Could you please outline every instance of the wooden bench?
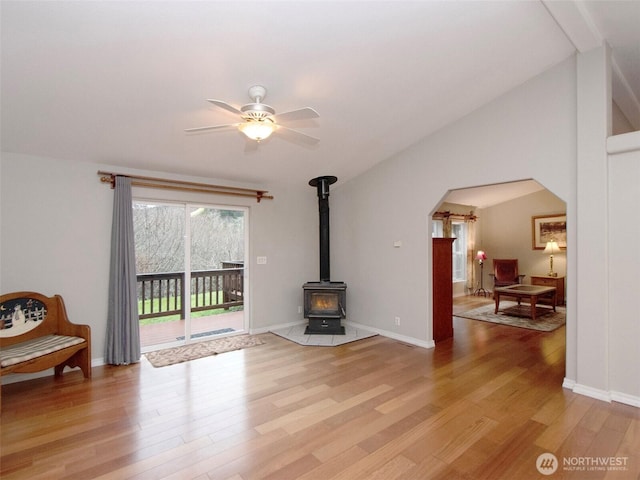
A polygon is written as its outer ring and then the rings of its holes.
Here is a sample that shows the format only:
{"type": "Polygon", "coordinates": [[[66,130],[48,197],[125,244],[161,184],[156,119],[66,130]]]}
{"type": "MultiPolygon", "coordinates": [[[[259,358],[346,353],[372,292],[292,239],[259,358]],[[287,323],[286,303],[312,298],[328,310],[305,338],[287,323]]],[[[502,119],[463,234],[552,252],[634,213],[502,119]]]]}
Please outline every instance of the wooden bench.
{"type": "Polygon", "coordinates": [[[61,376],[66,365],[72,368],[80,367],[86,379],[91,377],[91,335],[89,326],[73,324],[69,321],[62,297],[58,295],[49,297],[33,292],[16,292],[0,296],[0,375],[15,373],[31,373],[53,368],[56,376],[61,376]]]}

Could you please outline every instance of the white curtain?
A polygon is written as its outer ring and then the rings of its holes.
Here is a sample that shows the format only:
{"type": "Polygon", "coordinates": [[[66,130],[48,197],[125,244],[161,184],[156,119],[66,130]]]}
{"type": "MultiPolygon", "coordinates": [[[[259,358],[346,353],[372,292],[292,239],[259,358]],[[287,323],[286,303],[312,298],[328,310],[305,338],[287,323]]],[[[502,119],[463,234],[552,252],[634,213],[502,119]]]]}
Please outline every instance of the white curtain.
{"type": "Polygon", "coordinates": [[[114,365],[130,364],[139,362],[141,353],[136,286],[135,244],[134,240],[131,183],[129,177],[115,176],[115,183],[111,249],[111,261],[105,359],[106,363],[114,365]]]}
{"type": "Polygon", "coordinates": [[[476,265],[475,261],[476,253],[476,243],[475,220],[470,220],[466,222],[467,224],[467,253],[466,257],[467,261],[467,288],[472,294],[475,289],[479,287],[479,277],[477,281],[475,271],[476,265]]]}

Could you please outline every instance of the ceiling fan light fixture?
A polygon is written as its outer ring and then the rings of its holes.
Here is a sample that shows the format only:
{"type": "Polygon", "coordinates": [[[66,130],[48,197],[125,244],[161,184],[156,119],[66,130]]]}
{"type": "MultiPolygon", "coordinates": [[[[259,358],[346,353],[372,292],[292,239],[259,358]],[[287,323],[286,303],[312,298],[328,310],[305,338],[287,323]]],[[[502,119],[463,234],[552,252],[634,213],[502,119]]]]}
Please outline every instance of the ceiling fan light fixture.
{"type": "Polygon", "coordinates": [[[261,120],[249,120],[239,126],[240,131],[245,134],[249,138],[259,142],[267,138],[272,134],[276,127],[272,120],[268,119],[261,120]]]}
{"type": "Polygon", "coordinates": [[[249,139],[259,142],[267,138],[276,131],[285,133],[284,137],[292,141],[301,142],[310,146],[319,143],[318,139],[297,130],[281,125],[282,122],[319,118],[319,114],[313,109],[309,107],[305,107],[292,110],[276,115],[276,110],[272,107],[261,102],[266,95],[266,88],[257,84],[249,89],[249,97],[254,101],[238,108],[224,101],[215,99],[207,99],[208,102],[241,118],[238,123],[208,126],[185,129],[187,133],[227,129],[238,129],[249,139]]]}

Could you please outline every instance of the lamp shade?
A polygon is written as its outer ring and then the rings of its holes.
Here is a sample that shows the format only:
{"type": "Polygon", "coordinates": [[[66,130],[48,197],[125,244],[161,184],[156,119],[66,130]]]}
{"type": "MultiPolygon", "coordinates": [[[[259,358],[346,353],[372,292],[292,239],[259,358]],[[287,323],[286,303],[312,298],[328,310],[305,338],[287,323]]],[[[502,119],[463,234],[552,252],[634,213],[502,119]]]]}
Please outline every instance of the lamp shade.
{"type": "Polygon", "coordinates": [[[275,129],[275,125],[271,120],[267,119],[263,119],[261,120],[250,120],[240,125],[239,128],[247,137],[253,140],[260,141],[267,138],[272,134],[275,129]]]}
{"type": "Polygon", "coordinates": [[[553,240],[547,242],[544,251],[544,253],[550,254],[554,254],[560,252],[560,249],[557,242],[553,240]]]}
{"type": "Polygon", "coordinates": [[[477,253],[476,258],[478,260],[483,261],[487,259],[487,257],[485,252],[481,250],[480,249],[477,253]]]}

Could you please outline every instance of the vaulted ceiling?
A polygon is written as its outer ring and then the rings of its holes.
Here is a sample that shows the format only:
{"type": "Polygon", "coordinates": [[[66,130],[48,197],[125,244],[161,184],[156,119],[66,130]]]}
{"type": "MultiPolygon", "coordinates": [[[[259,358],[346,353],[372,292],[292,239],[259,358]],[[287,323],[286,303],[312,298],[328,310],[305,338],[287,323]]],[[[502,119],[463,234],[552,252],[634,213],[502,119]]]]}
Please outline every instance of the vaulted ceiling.
{"type": "Polygon", "coordinates": [[[305,184],[312,177],[330,174],[346,181],[580,51],[588,51],[605,38],[613,48],[615,94],[628,117],[640,128],[640,28],[640,2],[442,1],[351,2],[343,1],[248,2],[242,1],[117,2],[1,1],[2,52],[2,151],[223,179],[268,186],[282,182],[305,184]],[[248,87],[257,84],[267,87],[265,102],[281,112],[307,106],[321,114],[318,119],[286,123],[291,127],[321,140],[315,147],[289,140],[278,132],[257,145],[235,130],[185,134],[185,128],[236,122],[234,115],[205,101],[210,98],[223,100],[237,107],[249,102],[248,87]]]}

